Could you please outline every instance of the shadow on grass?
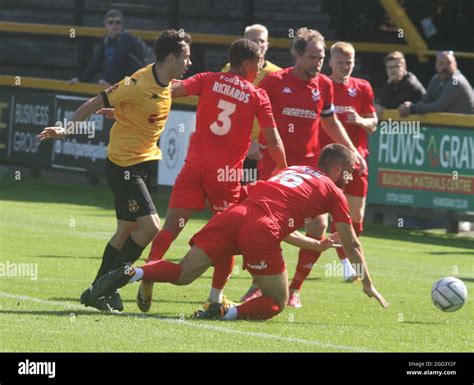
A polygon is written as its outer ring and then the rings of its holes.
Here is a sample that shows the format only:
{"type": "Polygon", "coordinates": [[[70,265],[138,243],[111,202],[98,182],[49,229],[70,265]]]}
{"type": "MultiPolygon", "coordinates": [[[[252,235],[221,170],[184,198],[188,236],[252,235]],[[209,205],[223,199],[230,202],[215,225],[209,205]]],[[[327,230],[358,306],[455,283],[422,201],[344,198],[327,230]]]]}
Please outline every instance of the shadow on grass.
{"type": "MultiPolygon", "coordinates": [[[[168,300],[157,298],[153,301],[153,306],[158,306],[161,304],[190,304],[203,305],[204,301],[198,301],[176,300],[168,300]]],[[[79,295],[77,298],[67,297],[56,297],[48,298],[48,300],[55,301],[66,302],[70,303],[71,302],[76,302],[79,306],[79,295]]],[[[123,299],[122,297],[122,302],[125,303],[131,303],[135,304],[136,303],[135,299],[123,299]]]]}
{"type": "MultiPolygon", "coordinates": [[[[427,254],[434,255],[474,255],[474,251],[461,251],[457,252],[439,251],[433,251],[429,252],[428,251],[427,254]]],[[[419,252],[421,253],[425,253],[427,252],[419,252]]]]}
{"type": "Polygon", "coordinates": [[[422,325],[446,325],[447,323],[446,321],[434,322],[416,321],[402,321],[404,322],[400,322],[400,324],[405,324],[422,325]]]}
{"type": "Polygon", "coordinates": [[[474,282],[474,277],[456,277],[459,279],[463,281],[470,282],[474,282]]]}
{"type": "MultiPolygon", "coordinates": [[[[73,183],[67,183],[54,180],[52,183],[46,180],[27,179],[23,181],[7,182],[0,184],[0,200],[7,201],[37,203],[68,204],[92,206],[114,211],[114,207],[113,203],[114,199],[111,190],[105,185],[97,186],[93,186],[85,184],[73,183]]],[[[163,188],[151,194],[160,217],[165,218],[170,193],[169,188],[163,188]]],[[[193,218],[198,219],[208,220],[211,216],[210,212],[205,210],[194,213],[193,218]]],[[[114,213],[109,216],[114,220],[114,213]]],[[[98,216],[108,216],[105,214],[98,214],[98,216]]]]}
{"type": "Polygon", "coordinates": [[[385,226],[379,225],[365,225],[364,230],[363,237],[377,238],[387,240],[394,240],[404,242],[409,242],[456,248],[468,249],[473,250],[474,248],[474,238],[462,237],[452,234],[435,234],[422,230],[408,230],[385,226]]]}
{"type": "Polygon", "coordinates": [[[91,259],[96,260],[101,259],[101,256],[98,255],[94,256],[75,256],[53,255],[35,255],[34,258],[56,259],[91,259]]]}
{"type": "MultiPolygon", "coordinates": [[[[20,181],[1,183],[0,188],[0,200],[19,202],[84,205],[102,208],[113,211],[113,195],[107,186],[93,186],[76,183],[69,184],[55,180],[51,183],[45,179],[41,180],[28,179],[20,181]]],[[[474,238],[461,237],[456,235],[435,234],[421,230],[407,230],[379,225],[366,225],[363,235],[367,237],[417,243],[474,250],[474,238]]],[[[160,217],[165,218],[169,195],[169,188],[159,189],[157,193],[151,193],[160,217]]],[[[208,220],[211,215],[207,210],[195,212],[192,219],[208,220]]],[[[114,213],[109,215],[114,221],[114,213]]]]}
{"type": "MultiPolygon", "coordinates": [[[[4,314],[7,315],[22,315],[45,316],[71,317],[71,315],[78,316],[104,316],[141,318],[150,319],[155,319],[172,320],[179,321],[180,319],[178,315],[169,313],[161,314],[153,314],[131,313],[124,312],[120,313],[105,312],[101,312],[97,310],[77,310],[72,309],[68,310],[60,310],[56,311],[48,310],[36,310],[38,311],[28,310],[21,311],[19,310],[0,310],[0,315],[4,314]]],[[[184,319],[189,319],[192,317],[187,317],[184,319]]],[[[100,319],[95,320],[100,322],[100,319]]]]}

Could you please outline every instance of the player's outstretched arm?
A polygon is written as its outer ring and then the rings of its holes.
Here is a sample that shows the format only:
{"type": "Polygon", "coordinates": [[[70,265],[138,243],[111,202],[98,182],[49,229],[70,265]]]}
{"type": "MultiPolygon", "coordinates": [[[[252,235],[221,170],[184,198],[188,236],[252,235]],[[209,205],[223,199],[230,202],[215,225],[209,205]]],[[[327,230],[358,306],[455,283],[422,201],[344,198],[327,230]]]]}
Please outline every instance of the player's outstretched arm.
{"type": "Polygon", "coordinates": [[[325,239],[321,241],[305,236],[296,230],[283,239],[283,241],[299,248],[300,248],[312,251],[322,252],[332,247],[337,247],[337,243],[339,242],[338,237],[334,235],[332,235],[325,239]]]}
{"type": "Polygon", "coordinates": [[[287,167],[286,157],[283,143],[276,127],[268,127],[261,129],[264,136],[266,141],[269,154],[275,163],[278,170],[280,170],[287,167]]]}
{"type": "Polygon", "coordinates": [[[323,128],[330,137],[336,142],[344,145],[352,150],[356,155],[361,174],[367,169],[367,165],[365,160],[363,156],[359,153],[353,144],[347,133],[347,132],[342,124],[334,114],[332,116],[321,118],[321,124],[323,128]]]}
{"type": "Polygon", "coordinates": [[[389,304],[375,288],[372,283],[365,259],[362,247],[355,233],[351,224],[336,221],[335,226],[345,252],[352,264],[355,264],[355,269],[362,281],[364,293],[370,297],[374,297],[379,302],[382,307],[387,308],[389,304]]]}
{"type": "Polygon", "coordinates": [[[182,81],[178,80],[173,80],[171,87],[172,94],[172,98],[177,98],[184,97],[188,96],[188,93],[185,87],[183,86],[182,81]]]}
{"type": "MultiPolygon", "coordinates": [[[[100,94],[88,100],[79,107],[74,113],[70,121],[77,122],[82,122],[88,117],[96,111],[104,106],[103,97],[100,94]]],[[[62,127],[53,126],[55,127],[46,127],[38,136],[39,140],[54,139],[61,139],[67,136],[66,130],[62,127]]]]}

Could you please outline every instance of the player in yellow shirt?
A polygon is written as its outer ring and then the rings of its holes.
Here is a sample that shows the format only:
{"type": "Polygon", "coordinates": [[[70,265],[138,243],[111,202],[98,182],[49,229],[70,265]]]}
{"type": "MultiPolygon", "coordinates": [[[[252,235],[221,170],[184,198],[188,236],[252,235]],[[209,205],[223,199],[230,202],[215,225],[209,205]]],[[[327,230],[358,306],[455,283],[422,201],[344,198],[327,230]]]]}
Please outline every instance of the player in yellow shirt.
{"type": "MultiPolygon", "coordinates": [[[[245,28],[243,37],[252,41],[258,44],[261,50],[263,59],[263,64],[261,69],[254,81],[253,84],[258,86],[259,84],[267,74],[275,72],[282,69],[264,58],[269,46],[268,35],[268,31],[266,27],[260,24],[254,24],[245,28]]],[[[257,160],[263,159],[260,150],[261,146],[258,141],[260,128],[256,119],[255,118],[252,134],[252,142],[243,166],[244,169],[249,170],[254,170],[253,174],[255,178],[251,178],[251,180],[247,180],[246,182],[256,181],[257,160]]],[[[222,72],[228,72],[230,68],[230,64],[228,63],[223,67],[222,72]]],[[[251,175],[252,173],[248,172],[244,172],[243,175],[251,175]]]]}
{"type": "MultiPolygon", "coordinates": [[[[106,176],[109,185],[114,194],[117,223],[117,229],[105,248],[101,265],[94,282],[107,272],[125,263],[134,262],[139,258],[143,250],[159,231],[160,221],[148,189],[153,163],[162,158],[157,142],[163,130],[171,108],[171,80],[181,78],[191,64],[190,57],[191,36],[180,31],[166,30],[155,40],[154,47],[156,62],[141,69],[87,101],[76,110],[71,120],[80,123],[97,110],[104,107],[114,107],[116,121],[111,129],[106,162],[106,176]]],[[[123,311],[123,305],[118,292],[110,293],[96,300],[91,300],[86,293],[81,298],[81,303],[103,310],[123,311]]],[[[72,132],[62,127],[47,127],[38,135],[41,140],[50,139],[62,139],[72,132]]]]}

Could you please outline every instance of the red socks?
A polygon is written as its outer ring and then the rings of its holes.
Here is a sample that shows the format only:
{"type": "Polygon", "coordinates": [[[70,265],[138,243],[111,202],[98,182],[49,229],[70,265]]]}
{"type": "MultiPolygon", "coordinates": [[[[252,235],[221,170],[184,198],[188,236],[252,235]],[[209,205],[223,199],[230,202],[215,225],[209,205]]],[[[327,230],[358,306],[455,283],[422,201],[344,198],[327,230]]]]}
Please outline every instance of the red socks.
{"type": "Polygon", "coordinates": [[[150,252],[147,261],[152,261],[161,260],[165,254],[176,237],[174,234],[167,230],[161,230],[156,236],[153,240],[150,252]]]}
{"type": "MultiPolygon", "coordinates": [[[[314,264],[319,258],[321,254],[320,252],[311,251],[303,249],[299,249],[298,261],[294,277],[289,287],[290,290],[295,290],[299,291],[304,281],[311,271],[314,264]]],[[[306,236],[319,240],[324,239],[324,238],[315,237],[310,235],[306,234],[306,236]]]]}
{"type": "Polygon", "coordinates": [[[231,275],[235,260],[234,255],[229,258],[221,258],[214,266],[214,272],[212,278],[212,288],[219,290],[222,290],[227,282],[231,275]]]}
{"type": "Polygon", "coordinates": [[[177,281],[181,273],[182,268],[180,264],[179,264],[164,260],[160,260],[156,261],[152,261],[141,267],[144,272],[143,280],[150,282],[166,282],[173,283],[177,281]]]}
{"type": "MultiPolygon", "coordinates": [[[[363,230],[363,223],[360,223],[352,222],[352,225],[357,236],[358,237],[359,237],[363,230]]],[[[340,260],[341,260],[347,257],[346,256],[342,247],[338,248],[336,248],[336,251],[340,260]]],[[[331,225],[331,231],[332,233],[336,232],[336,230],[333,222],[331,225]]]]}
{"type": "Polygon", "coordinates": [[[236,307],[237,311],[237,319],[258,320],[266,320],[271,318],[279,314],[282,310],[277,302],[273,299],[265,296],[261,296],[250,300],[236,307]]]}

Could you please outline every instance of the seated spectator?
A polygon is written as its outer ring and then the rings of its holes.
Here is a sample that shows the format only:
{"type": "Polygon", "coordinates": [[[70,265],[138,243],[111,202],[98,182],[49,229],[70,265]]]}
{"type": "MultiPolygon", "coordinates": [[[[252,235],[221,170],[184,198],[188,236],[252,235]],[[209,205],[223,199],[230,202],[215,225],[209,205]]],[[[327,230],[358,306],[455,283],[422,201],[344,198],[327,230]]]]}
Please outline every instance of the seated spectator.
{"type": "Polygon", "coordinates": [[[472,86],[464,76],[457,68],[457,63],[453,51],[443,51],[437,54],[435,69],[437,73],[430,81],[426,93],[418,103],[414,103],[406,101],[398,107],[401,118],[411,114],[422,114],[434,112],[441,112],[470,114],[474,113],[474,99],[472,86]]]}
{"type": "Polygon", "coordinates": [[[424,87],[415,75],[407,70],[405,58],[402,52],[394,51],[385,56],[384,61],[388,79],[382,88],[380,96],[375,105],[377,113],[380,117],[384,109],[397,109],[403,102],[408,101],[414,103],[419,101],[426,92],[424,87]]]}
{"type": "Polygon", "coordinates": [[[108,86],[116,83],[125,77],[130,75],[143,66],[138,58],[140,54],[137,40],[129,33],[123,30],[123,25],[124,19],[122,13],[114,9],[110,9],[105,15],[104,20],[107,33],[95,51],[93,57],[84,70],[79,76],[72,79],[68,82],[71,84],[79,82],[90,82],[102,67],[104,70],[98,84],[108,86]]]}

